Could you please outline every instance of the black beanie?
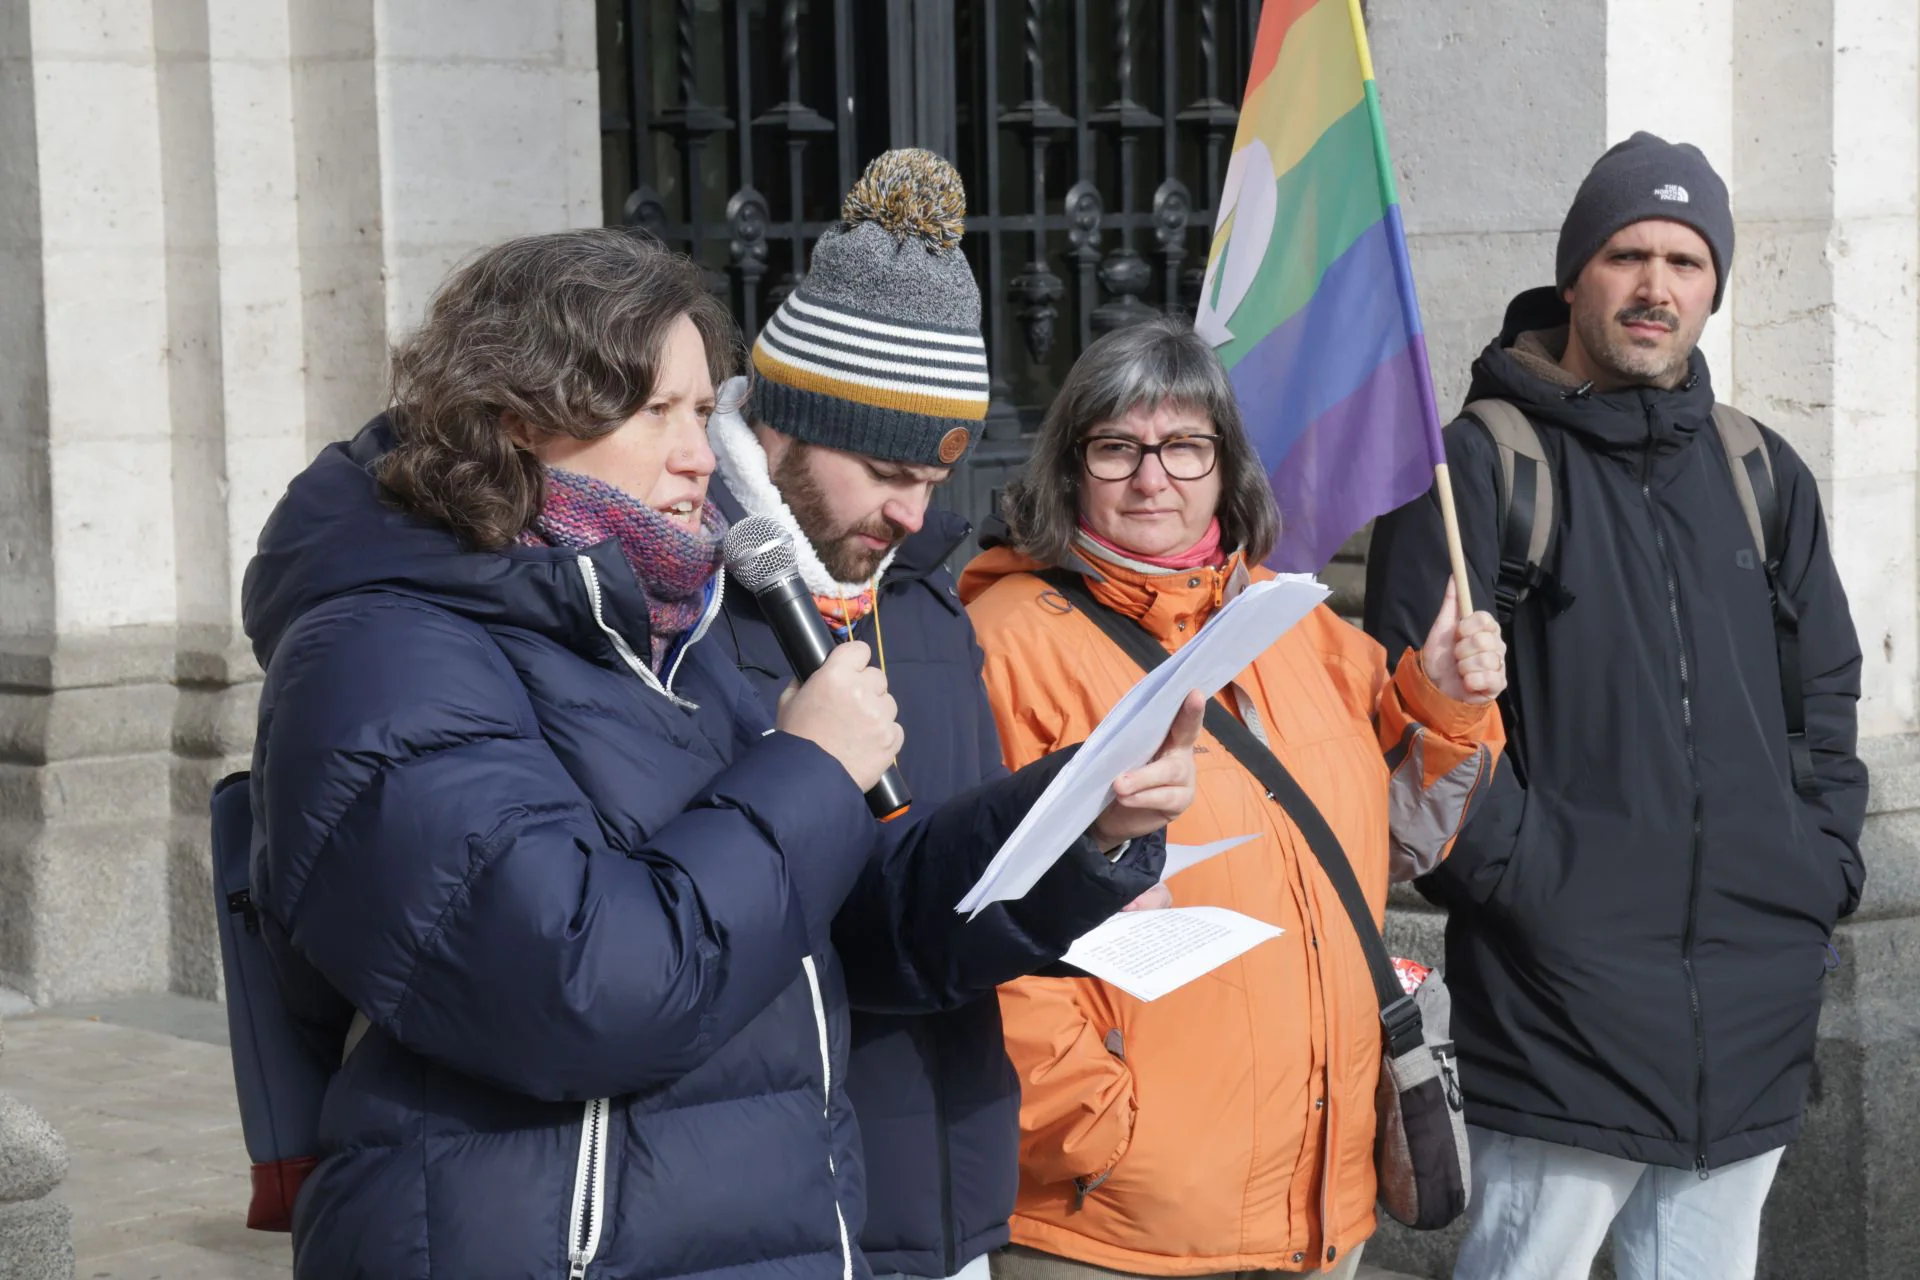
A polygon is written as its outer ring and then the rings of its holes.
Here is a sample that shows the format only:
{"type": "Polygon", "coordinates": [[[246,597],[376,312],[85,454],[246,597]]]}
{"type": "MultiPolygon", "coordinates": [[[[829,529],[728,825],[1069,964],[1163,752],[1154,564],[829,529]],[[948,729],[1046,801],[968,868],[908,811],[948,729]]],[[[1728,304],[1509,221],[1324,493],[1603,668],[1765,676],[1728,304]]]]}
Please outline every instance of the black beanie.
{"type": "Polygon", "coordinates": [[[1639,132],[1608,150],[1594,165],[1582,183],[1561,227],[1556,256],[1556,280],[1563,293],[1611,236],[1628,225],[1651,218],[1677,221],[1696,230],[1708,243],[1716,273],[1713,309],[1718,310],[1724,295],[1734,248],[1734,228],[1727,188],[1701,151],[1691,144],[1674,144],[1647,132],[1639,132]]]}

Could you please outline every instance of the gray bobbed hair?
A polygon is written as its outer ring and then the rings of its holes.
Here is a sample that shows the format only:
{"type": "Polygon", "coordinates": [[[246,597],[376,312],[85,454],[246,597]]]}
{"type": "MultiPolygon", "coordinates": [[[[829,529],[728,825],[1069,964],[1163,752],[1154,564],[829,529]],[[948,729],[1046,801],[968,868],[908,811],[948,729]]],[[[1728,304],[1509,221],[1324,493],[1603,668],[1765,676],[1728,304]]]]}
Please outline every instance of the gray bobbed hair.
{"type": "Polygon", "coordinates": [[[1050,565],[1066,560],[1079,519],[1079,487],[1084,473],[1078,443],[1094,429],[1121,418],[1137,408],[1169,404],[1206,414],[1219,436],[1217,469],[1222,481],[1218,511],[1224,547],[1242,549],[1252,564],[1266,559],[1279,535],[1279,515],[1263,465],[1247,436],[1227,372],[1213,349],[1183,321],[1160,315],[1104,336],[1088,347],[1072,367],[1044,419],[1026,467],[1004,492],[1001,510],[1017,548],[1050,565]]]}

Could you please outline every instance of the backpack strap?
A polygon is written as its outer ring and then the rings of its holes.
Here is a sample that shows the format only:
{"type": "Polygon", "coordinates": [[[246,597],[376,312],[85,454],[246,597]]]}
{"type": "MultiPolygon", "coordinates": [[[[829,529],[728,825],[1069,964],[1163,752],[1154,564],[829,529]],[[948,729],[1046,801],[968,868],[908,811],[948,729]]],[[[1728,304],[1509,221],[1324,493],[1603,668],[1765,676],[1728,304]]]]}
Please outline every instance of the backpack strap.
{"type": "MultiPolygon", "coordinates": [[[[1318,808],[1271,750],[1216,698],[1209,698],[1204,715],[1204,726],[1264,788],[1268,799],[1278,804],[1303,835],[1348,914],[1362,950],[1380,1007],[1384,1043],[1395,1058],[1423,1042],[1423,1022],[1418,1007],[1402,986],[1365,896],[1336,836],[1318,808]]],[[[1168,653],[1148,631],[1096,600],[1079,574],[1058,567],[1037,572],[1038,576],[1094,623],[1146,672],[1167,661],[1168,653]]]]}
{"type": "Polygon", "coordinates": [[[1757,424],[1741,411],[1724,404],[1714,404],[1712,418],[1723,447],[1734,488],[1766,577],[1774,625],[1782,703],[1786,721],[1790,762],[1795,790],[1810,795],[1815,786],[1810,747],[1807,740],[1798,615],[1792,601],[1780,587],[1779,576],[1785,541],[1784,518],[1768,448],[1757,424]]]}
{"type": "Polygon", "coordinates": [[[1500,461],[1500,519],[1499,560],[1494,590],[1496,616],[1504,632],[1509,629],[1518,604],[1544,580],[1544,566],[1554,526],[1553,478],[1539,434],[1525,414],[1509,401],[1490,398],[1467,403],[1463,412],[1481,425],[1495,443],[1500,461]]]}
{"type": "Polygon", "coordinates": [[[1728,405],[1714,404],[1712,418],[1727,457],[1736,492],[1754,544],[1763,564],[1778,561],[1781,553],[1782,532],[1779,528],[1779,507],[1770,456],[1757,425],[1750,417],[1728,405]]]}

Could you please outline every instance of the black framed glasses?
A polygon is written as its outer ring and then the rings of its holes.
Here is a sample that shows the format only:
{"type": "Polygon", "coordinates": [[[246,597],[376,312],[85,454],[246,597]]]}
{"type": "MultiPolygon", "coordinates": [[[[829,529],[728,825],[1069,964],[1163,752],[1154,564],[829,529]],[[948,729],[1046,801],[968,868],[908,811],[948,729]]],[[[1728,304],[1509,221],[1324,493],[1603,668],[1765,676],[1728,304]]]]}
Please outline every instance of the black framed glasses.
{"type": "Polygon", "coordinates": [[[1188,481],[1204,478],[1214,470],[1218,460],[1218,435],[1193,434],[1174,437],[1151,446],[1128,436],[1095,435],[1084,438],[1077,444],[1087,473],[1095,479],[1114,481],[1128,480],[1135,477],[1146,455],[1154,455],[1169,478],[1188,481]]]}

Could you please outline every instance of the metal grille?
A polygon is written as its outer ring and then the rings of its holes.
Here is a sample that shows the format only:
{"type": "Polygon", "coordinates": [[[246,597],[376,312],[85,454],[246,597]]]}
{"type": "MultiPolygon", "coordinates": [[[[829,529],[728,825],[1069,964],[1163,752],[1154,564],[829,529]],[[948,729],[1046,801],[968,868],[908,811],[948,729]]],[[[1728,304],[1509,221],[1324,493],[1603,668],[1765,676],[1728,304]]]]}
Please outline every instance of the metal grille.
{"type": "Polygon", "coordinates": [[[1190,315],[1198,296],[1213,210],[1234,130],[1260,4],[1252,0],[600,0],[603,158],[607,222],[643,226],[702,261],[749,337],[796,282],[811,243],[836,219],[840,198],[869,159],[890,146],[925,145],[954,160],[971,201],[964,248],[980,281],[994,392],[984,439],[940,499],[980,522],[1028,451],[1028,438],[1075,356],[1097,335],[1163,309],[1190,315]]]}

